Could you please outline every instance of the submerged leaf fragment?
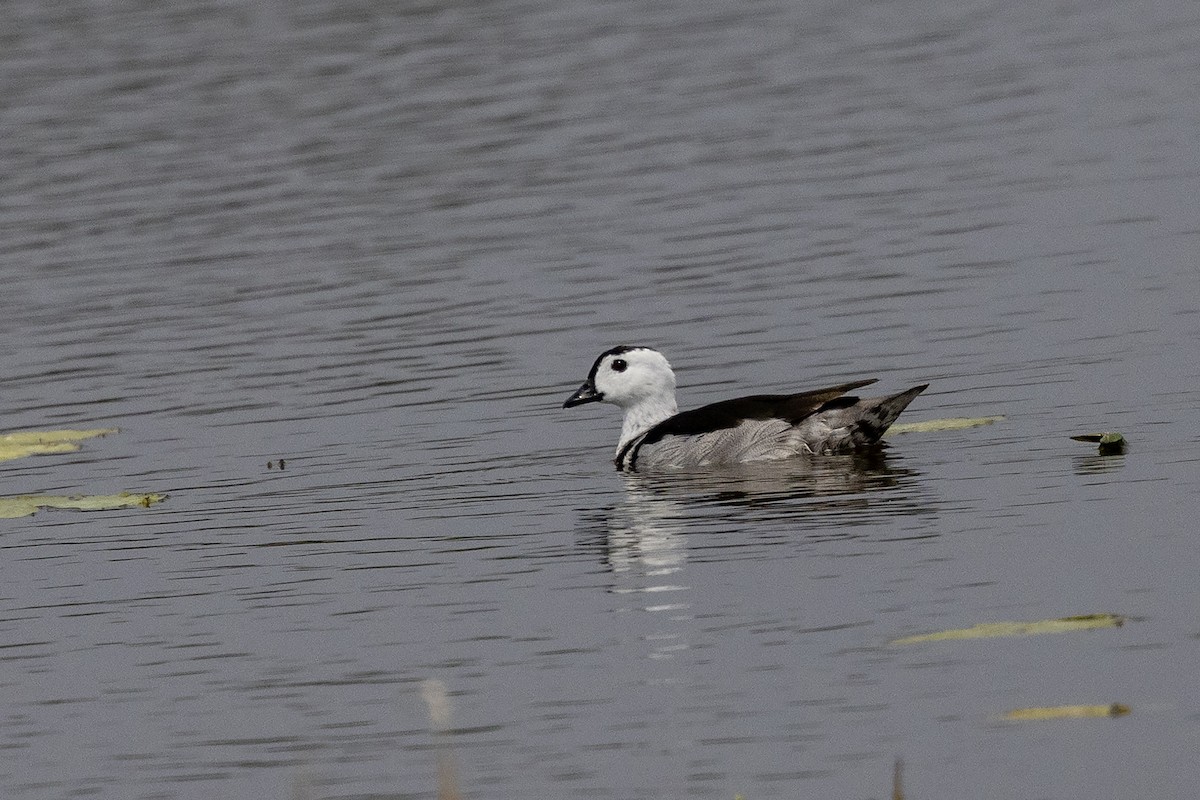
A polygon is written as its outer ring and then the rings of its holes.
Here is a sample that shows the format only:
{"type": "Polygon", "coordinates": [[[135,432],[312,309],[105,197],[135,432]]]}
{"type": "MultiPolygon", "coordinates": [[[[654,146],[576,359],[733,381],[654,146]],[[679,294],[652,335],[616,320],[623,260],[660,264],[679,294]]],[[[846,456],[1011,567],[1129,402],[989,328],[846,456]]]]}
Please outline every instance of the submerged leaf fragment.
{"type": "Polygon", "coordinates": [[[1099,453],[1103,455],[1124,453],[1127,445],[1127,441],[1120,432],[1103,432],[1094,434],[1083,434],[1071,436],[1071,440],[1099,444],[1099,453]]]}
{"type": "Polygon", "coordinates": [[[37,510],[53,508],[90,511],[99,510],[107,510],[140,506],[145,507],[161,502],[168,497],[164,494],[123,492],[115,495],[69,496],[41,495],[29,495],[6,497],[0,497],[0,518],[15,518],[33,515],[37,510]]]}
{"type": "Polygon", "coordinates": [[[965,429],[979,426],[988,425],[1003,419],[1003,415],[972,418],[961,417],[936,419],[920,422],[897,423],[892,425],[886,432],[885,436],[896,434],[933,432],[965,429]]]}
{"type": "Polygon", "coordinates": [[[74,452],[80,449],[78,441],[117,432],[116,428],[81,430],[21,431],[0,435],[0,461],[11,460],[37,454],[74,452]]]}
{"type": "Polygon", "coordinates": [[[1019,636],[1067,632],[1121,626],[1125,618],[1115,614],[1099,613],[1033,622],[1001,622],[983,623],[969,628],[949,630],[898,638],[891,641],[892,645],[899,645],[938,641],[1019,636]]]}
{"type": "Polygon", "coordinates": [[[1126,715],[1131,713],[1131,708],[1125,704],[1117,703],[1106,705],[1075,705],[1051,707],[1036,707],[1017,709],[1010,711],[1003,715],[1003,719],[1013,721],[1034,721],[1075,718],[1114,717],[1126,715]]]}

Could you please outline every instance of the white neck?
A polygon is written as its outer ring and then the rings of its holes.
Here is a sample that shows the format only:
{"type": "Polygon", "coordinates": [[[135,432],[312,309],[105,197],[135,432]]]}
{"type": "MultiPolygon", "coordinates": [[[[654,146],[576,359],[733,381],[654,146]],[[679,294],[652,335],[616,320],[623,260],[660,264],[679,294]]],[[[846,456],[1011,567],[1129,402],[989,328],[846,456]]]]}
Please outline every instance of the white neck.
{"type": "Polygon", "coordinates": [[[626,409],[623,424],[621,435],[617,448],[618,455],[627,443],[648,431],[652,427],[676,414],[678,409],[673,393],[644,399],[626,409]]]}

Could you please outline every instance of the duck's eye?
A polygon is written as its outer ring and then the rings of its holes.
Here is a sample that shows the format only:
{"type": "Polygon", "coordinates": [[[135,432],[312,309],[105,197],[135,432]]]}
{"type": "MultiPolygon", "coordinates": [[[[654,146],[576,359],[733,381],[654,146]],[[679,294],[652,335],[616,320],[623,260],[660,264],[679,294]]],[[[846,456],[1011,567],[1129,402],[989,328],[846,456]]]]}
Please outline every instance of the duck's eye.
{"type": "Polygon", "coordinates": [[[616,372],[624,372],[628,366],[626,361],[622,359],[614,359],[611,365],[611,369],[616,372]]]}

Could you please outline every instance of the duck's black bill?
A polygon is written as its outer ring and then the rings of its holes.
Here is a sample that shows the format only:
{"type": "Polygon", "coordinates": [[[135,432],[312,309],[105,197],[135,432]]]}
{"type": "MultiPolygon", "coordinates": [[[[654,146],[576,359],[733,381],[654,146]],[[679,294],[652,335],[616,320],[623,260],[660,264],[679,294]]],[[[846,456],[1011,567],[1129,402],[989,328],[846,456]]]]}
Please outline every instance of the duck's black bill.
{"type": "Polygon", "coordinates": [[[603,399],[603,394],[595,390],[590,381],[586,382],[564,402],[563,407],[568,408],[591,402],[596,402],[603,399]]]}

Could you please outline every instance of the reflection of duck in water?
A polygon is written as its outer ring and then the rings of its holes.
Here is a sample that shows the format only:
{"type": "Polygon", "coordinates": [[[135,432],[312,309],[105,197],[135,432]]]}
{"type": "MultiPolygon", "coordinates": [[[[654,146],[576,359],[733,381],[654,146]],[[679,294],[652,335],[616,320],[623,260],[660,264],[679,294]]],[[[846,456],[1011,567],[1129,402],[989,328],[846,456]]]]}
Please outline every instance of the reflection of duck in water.
{"type": "Polygon", "coordinates": [[[626,411],[615,461],[624,470],[703,467],[777,460],[799,455],[849,453],[876,443],[904,409],[927,385],[921,385],[891,396],[861,399],[846,393],[874,382],[873,378],[791,395],[754,395],[721,402],[680,413],[675,400],[675,375],[664,356],[652,348],[621,346],[610,349],[597,358],[584,384],[564,403],[564,408],[597,401],[613,403],[626,411]]]}
{"type": "Polygon", "coordinates": [[[654,496],[636,486],[629,486],[624,502],[589,521],[587,525],[596,536],[594,543],[611,582],[609,591],[622,598],[618,605],[619,610],[639,612],[635,621],[627,621],[623,627],[632,631],[649,646],[648,657],[655,660],[669,659],[689,648],[691,588],[685,576],[687,563],[686,508],[672,500],[654,496]]]}
{"type": "MultiPolygon", "coordinates": [[[[666,577],[681,570],[686,560],[686,508],[678,502],[659,496],[640,487],[627,484],[625,500],[606,517],[605,548],[609,566],[614,573],[625,573],[632,578],[637,591],[658,592],[685,589],[666,577]]],[[[616,591],[632,591],[631,586],[616,591]]]]}
{"type": "Polygon", "coordinates": [[[870,448],[855,453],[832,455],[810,460],[796,459],[786,463],[762,462],[718,466],[696,471],[629,472],[625,474],[627,493],[636,486],[641,492],[687,504],[753,505],[768,506],[780,501],[817,501],[903,487],[913,482],[914,474],[908,470],[892,464],[883,448],[870,448]]]}

